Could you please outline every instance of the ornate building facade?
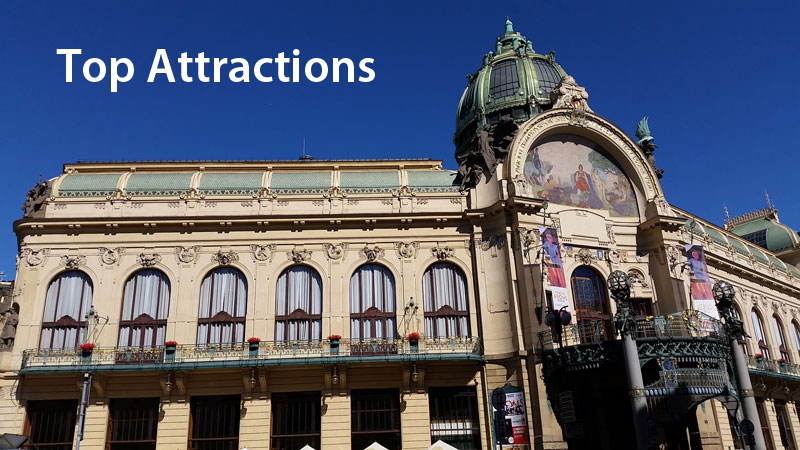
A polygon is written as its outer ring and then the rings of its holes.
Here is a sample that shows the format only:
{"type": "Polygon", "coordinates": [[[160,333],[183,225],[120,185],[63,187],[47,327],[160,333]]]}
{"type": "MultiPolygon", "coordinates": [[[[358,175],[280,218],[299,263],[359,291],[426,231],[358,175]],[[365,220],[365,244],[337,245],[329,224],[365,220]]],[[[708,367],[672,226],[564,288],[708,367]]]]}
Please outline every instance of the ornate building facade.
{"type": "Polygon", "coordinates": [[[634,448],[630,395],[647,400],[648,443],[666,448],[742,448],[742,440],[718,395],[755,396],[768,449],[800,444],[800,279],[798,234],[778,222],[775,208],[730,220],[725,230],[670,204],[663,191],[646,122],[635,140],[589,107],[587,93],[550,55],[539,54],[508,22],[494,49],[471,77],[459,104],[455,139],[458,173],[441,169],[441,160],[168,162],[75,163],[29,192],[23,218],[13,223],[20,247],[11,310],[18,323],[4,338],[0,359],[0,432],[26,434],[36,445],[68,449],[80,433],[84,449],[160,448],[171,449],[430,448],[634,448]],[[711,282],[723,280],[736,287],[736,311],[744,323],[753,392],[739,389],[730,367],[731,357],[709,298],[711,282]],[[605,280],[616,270],[628,276],[643,384],[631,392],[619,362],[616,312],[605,280]],[[550,327],[559,309],[572,315],[564,327],[550,327]],[[78,425],[82,392],[89,392],[82,431],[78,425]]]}

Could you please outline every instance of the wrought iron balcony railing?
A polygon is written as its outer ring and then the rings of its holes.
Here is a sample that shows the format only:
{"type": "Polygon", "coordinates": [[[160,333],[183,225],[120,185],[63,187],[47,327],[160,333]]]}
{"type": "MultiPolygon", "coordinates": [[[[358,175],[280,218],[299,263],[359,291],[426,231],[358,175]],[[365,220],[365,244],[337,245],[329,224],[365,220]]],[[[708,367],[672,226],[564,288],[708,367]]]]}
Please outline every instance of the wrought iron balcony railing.
{"type": "Polygon", "coordinates": [[[329,340],[243,343],[141,347],[97,347],[88,352],[80,349],[33,349],[23,351],[21,373],[40,372],[112,371],[155,370],[162,368],[196,368],[241,367],[302,364],[341,363],[365,361],[470,360],[481,360],[483,355],[479,338],[454,338],[420,339],[417,344],[403,339],[341,339],[337,342],[329,340]]]}
{"type": "Polygon", "coordinates": [[[752,370],[765,372],[792,377],[800,378],[800,365],[784,360],[774,360],[762,357],[748,355],[748,368],[752,370]]]}
{"type": "MultiPolygon", "coordinates": [[[[724,341],[725,337],[724,329],[719,321],[698,311],[686,310],[664,315],[637,318],[635,331],[633,337],[637,340],[658,339],[697,339],[706,338],[724,341]]],[[[559,344],[559,336],[550,329],[540,332],[540,344],[545,350],[554,348],[587,344],[596,344],[608,341],[614,341],[618,339],[613,321],[587,320],[578,322],[562,327],[559,344]]]]}

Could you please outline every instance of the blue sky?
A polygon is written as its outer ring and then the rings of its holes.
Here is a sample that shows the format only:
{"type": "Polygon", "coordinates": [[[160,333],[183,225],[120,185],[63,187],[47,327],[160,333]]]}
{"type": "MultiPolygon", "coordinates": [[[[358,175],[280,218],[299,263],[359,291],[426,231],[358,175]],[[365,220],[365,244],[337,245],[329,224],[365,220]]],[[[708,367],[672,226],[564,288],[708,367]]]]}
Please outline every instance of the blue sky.
{"type": "Polygon", "coordinates": [[[800,229],[800,213],[796,198],[800,161],[795,136],[800,98],[795,80],[800,65],[797,26],[800,2],[530,2],[289,2],[124,2],[43,2],[15,1],[0,3],[0,147],[5,161],[0,168],[4,191],[0,200],[0,269],[13,278],[16,241],[12,228],[26,193],[40,175],[58,176],[64,163],[85,160],[220,159],[295,159],[306,137],[308,152],[317,158],[427,157],[444,160],[445,167],[455,169],[452,140],[457,102],[466,84],[465,74],[475,71],[509,17],[540,54],[555,49],[557,61],[589,91],[591,107],[632,135],[639,119],[647,114],[659,148],[656,155],[668,201],[720,225],[725,202],[733,215],[764,207],[766,189],[785,223],[800,229]],[[146,81],[157,48],[165,48],[177,76],[179,53],[253,61],[299,48],[301,58],[373,58],[376,77],[371,83],[278,83],[233,83],[225,78],[219,83],[146,81]],[[82,62],[90,58],[130,58],[136,67],[133,79],[111,94],[109,78],[94,84],[82,78],[82,62]],[[56,54],[58,48],[82,48],[83,54],[75,57],[72,83],[65,83],[64,57],[56,54]]]}

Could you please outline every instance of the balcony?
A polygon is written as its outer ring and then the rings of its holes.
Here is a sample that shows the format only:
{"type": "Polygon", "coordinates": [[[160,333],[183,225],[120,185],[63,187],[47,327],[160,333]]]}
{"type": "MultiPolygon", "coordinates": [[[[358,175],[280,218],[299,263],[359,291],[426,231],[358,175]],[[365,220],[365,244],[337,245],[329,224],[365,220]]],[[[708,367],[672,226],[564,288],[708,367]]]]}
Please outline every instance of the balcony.
{"type": "Polygon", "coordinates": [[[800,365],[783,360],[773,360],[761,357],[753,356],[748,355],[748,369],[751,374],[755,374],[787,379],[795,381],[800,381],[800,365]]]}
{"type": "Polygon", "coordinates": [[[78,349],[32,349],[23,351],[20,374],[67,372],[108,372],[162,370],[174,370],[324,364],[342,364],[363,362],[443,361],[462,360],[483,361],[482,350],[479,338],[447,338],[421,339],[416,346],[403,339],[369,339],[361,340],[341,339],[338,345],[332,345],[330,340],[312,341],[270,342],[262,341],[252,345],[247,343],[140,347],[117,347],[95,348],[88,353],[78,349]]]}

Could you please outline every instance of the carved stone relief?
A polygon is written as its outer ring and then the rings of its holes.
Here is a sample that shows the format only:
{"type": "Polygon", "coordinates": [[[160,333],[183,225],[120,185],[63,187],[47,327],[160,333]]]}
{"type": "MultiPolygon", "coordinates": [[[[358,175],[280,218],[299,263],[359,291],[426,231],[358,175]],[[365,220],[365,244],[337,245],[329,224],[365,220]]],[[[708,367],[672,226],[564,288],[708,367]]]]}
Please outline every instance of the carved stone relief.
{"type": "Polygon", "coordinates": [[[287,252],[287,258],[297,263],[301,263],[311,258],[312,253],[313,252],[309,250],[293,248],[290,252],[287,252]]]}
{"type": "Polygon", "coordinates": [[[342,258],[349,244],[344,243],[340,244],[331,244],[327,243],[323,244],[323,248],[327,257],[332,260],[338,260],[342,258]]]}
{"type": "Polygon", "coordinates": [[[615,266],[619,264],[621,260],[621,256],[619,252],[615,250],[612,249],[607,252],[607,256],[608,260],[611,264],[615,266]]]}
{"type": "Polygon", "coordinates": [[[24,248],[20,254],[20,258],[25,261],[26,265],[30,267],[34,267],[39,265],[43,263],[45,259],[49,252],[47,249],[36,251],[28,248],[24,248]]]}
{"type": "Polygon", "coordinates": [[[432,254],[439,260],[443,261],[453,257],[454,255],[454,249],[451,247],[446,246],[442,247],[435,247],[431,249],[432,254]]]}
{"type": "Polygon", "coordinates": [[[202,248],[199,246],[195,246],[187,247],[183,246],[179,246],[175,248],[176,257],[179,262],[187,264],[192,262],[196,260],[197,255],[202,248]]]}
{"type": "Polygon", "coordinates": [[[276,244],[271,244],[263,245],[252,244],[250,247],[252,257],[256,261],[267,261],[272,259],[272,256],[276,248],[276,244]]]}
{"type": "Polygon", "coordinates": [[[640,286],[644,288],[648,288],[649,286],[646,279],[645,275],[640,271],[636,269],[632,269],[628,271],[628,276],[630,280],[632,286],[640,286]]]}
{"type": "Polygon", "coordinates": [[[591,265],[595,261],[596,257],[592,250],[585,248],[581,248],[575,255],[576,261],[584,265],[591,265]]]}
{"type": "Polygon", "coordinates": [[[384,255],[384,250],[377,245],[372,248],[366,246],[360,250],[359,255],[362,257],[366,258],[368,262],[373,262],[384,255]]]}
{"type": "Polygon", "coordinates": [[[239,255],[232,251],[228,252],[224,252],[220,250],[212,255],[212,260],[217,262],[221,265],[228,265],[234,262],[239,260],[239,255]]]}
{"type": "Polygon", "coordinates": [[[419,242],[409,242],[411,243],[397,242],[396,247],[398,254],[401,258],[410,259],[414,258],[420,245],[419,242]]]}
{"type": "Polygon", "coordinates": [[[158,254],[152,254],[140,253],[137,258],[137,262],[144,267],[153,267],[161,261],[161,256],[158,254]]]}
{"type": "Polygon", "coordinates": [[[85,256],[81,255],[74,256],[66,255],[61,257],[61,262],[65,267],[67,269],[76,269],[80,266],[85,264],[85,260],[86,260],[85,256]]]}
{"type": "Polygon", "coordinates": [[[124,253],[125,249],[121,247],[119,247],[112,249],[103,247],[99,249],[101,263],[107,265],[111,265],[115,264],[119,261],[121,253],[124,253]]]}

